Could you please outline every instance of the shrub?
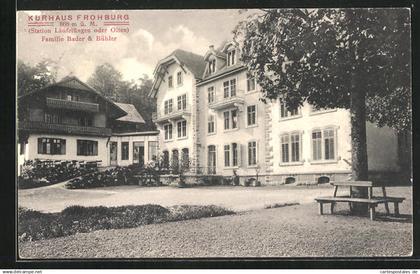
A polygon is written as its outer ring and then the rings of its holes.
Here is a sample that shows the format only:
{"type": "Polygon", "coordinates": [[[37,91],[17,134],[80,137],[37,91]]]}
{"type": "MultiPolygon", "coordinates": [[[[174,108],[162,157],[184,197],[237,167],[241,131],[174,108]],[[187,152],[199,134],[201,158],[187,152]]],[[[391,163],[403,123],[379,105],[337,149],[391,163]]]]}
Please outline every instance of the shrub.
{"type": "Polygon", "coordinates": [[[299,205],[299,203],[273,203],[275,204],[265,205],[264,207],[265,209],[276,208],[284,207],[289,206],[299,205]]]}
{"type": "Polygon", "coordinates": [[[213,217],[227,215],[235,214],[235,212],[218,206],[212,205],[205,206],[193,205],[177,205],[179,206],[174,206],[170,208],[171,212],[171,220],[176,221],[194,219],[202,218],[207,217],[213,217]]]}
{"type": "Polygon", "coordinates": [[[49,185],[57,183],[85,174],[95,171],[98,168],[90,166],[82,166],[76,161],[48,161],[50,160],[42,161],[38,159],[32,161],[26,161],[23,166],[22,170],[22,174],[18,178],[18,189],[24,189],[38,187],[49,185]]]}
{"type": "Polygon", "coordinates": [[[159,175],[157,171],[150,167],[144,167],[137,165],[133,165],[125,167],[117,167],[100,172],[96,172],[82,176],[78,178],[73,179],[66,183],[65,187],[69,189],[83,189],[101,187],[111,186],[128,185],[133,185],[138,184],[144,186],[156,186],[160,185],[159,175]]]}
{"type": "Polygon", "coordinates": [[[19,208],[18,213],[18,229],[19,241],[29,241],[59,237],[105,229],[110,229],[131,228],[149,224],[209,217],[220,216],[230,214],[234,214],[234,212],[217,206],[176,206],[169,209],[159,205],[147,204],[148,205],[131,206],[109,207],[100,206],[94,207],[72,206],[68,207],[59,213],[44,213],[24,208],[19,208]]]}

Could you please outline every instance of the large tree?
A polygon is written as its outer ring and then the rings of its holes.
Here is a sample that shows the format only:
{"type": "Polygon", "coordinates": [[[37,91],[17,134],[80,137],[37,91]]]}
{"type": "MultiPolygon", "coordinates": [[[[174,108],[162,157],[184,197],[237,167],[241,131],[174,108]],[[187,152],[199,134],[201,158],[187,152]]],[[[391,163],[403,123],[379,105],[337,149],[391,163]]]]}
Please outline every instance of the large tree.
{"type": "Polygon", "coordinates": [[[56,75],[52,69],[51,69],[54,62],[50,60],[45,59],[40,62],[34,66],[26,63],[21,60],[18,60],[17,69],[17,80],[18,96],[20,96],[39,89],[44,87],[49,84],[56,82],[56,75]]]}
{"type": "Polygon", "coordinates": [[[123,81],[121,72],[116,69],[109,63],[104,63],[104,64],[97,66],[93,74],[88,80],[88,84],[110,99],[117,102],[133,104],[146,121],[146,123],[142,129],[147,130],[154,130],[155,126],[152,120],[152,112],[156,111],[156,103],[153,99],[148,97],[147,94],[152,85],[152,80],[145,74],[136,81],[123,81]]]}
{"type": "Polygon", "coordinates": [[[122,79],[122,74],[109,63],[104,63],[104,64],[97,66],[92,76],[88,79],[87,83],[105,96],[112,100],[118,101],[121,94],[123,94],[127,87],[125,82],[122,79]]]}
{"type": "Polygon", "coordinates": [[[144,125],[145,130],[154,130],[156,129],[155,125],[152,121],[152,113],[156,111],[156,99],[149,97],[148,94],[154,81],[145,74],[141,78],[139,78],[137,82],[133,81],[130,82],[126,94],[125,102],[133,104],[137,109],[141,115],[142,115],[146,122],[145,127],[144,125]]]}
{"type": "MultiPolygon", "coordinates": [[[[410,129],[411,124],[410,47],[410,9],[282,9],[280,10],[265,10],[250,17],[238,25],[234,32],[237,39],[242,45],[242,59],[250,71],[254,73],[262,89],[264,101],[280,98],[292,109],[307,102],[318,108],[342,108],[350,110],[351,119],[352,167],[352,180],[368,180],[368,171],[366,137],[366,121],[374,122],[379,126],[390,126],[400,131],[410,129]]],[[[361,197],[368,196],[365,191],[356,188],[354,195],[361,197]]]]}

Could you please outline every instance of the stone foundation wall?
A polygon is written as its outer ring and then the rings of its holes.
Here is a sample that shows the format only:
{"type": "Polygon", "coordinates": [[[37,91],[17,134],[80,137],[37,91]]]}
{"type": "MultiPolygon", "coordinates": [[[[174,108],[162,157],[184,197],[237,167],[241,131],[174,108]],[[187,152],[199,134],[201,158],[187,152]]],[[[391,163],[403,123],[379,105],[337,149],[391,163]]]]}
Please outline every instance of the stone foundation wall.
{"type": "MultiPolygon", "coordinates": [[[[258,178],[262,185],[271,185],[271,186],[287,184],[308,185],[312,185],[332,182],[333,181],[346,181],[351,180],[351,173],[321,173],[315,174],[261,174],[258,178]]],[[[210,175],[201,175],[189,174],[185,176],[186,185],[215,185],[232,184],[232,176],[210,175]]],[[[371,172],[369,175],[369,180],[387,184],[396,185],[407,184],[406,180],[399,173],[393,172],[383,173],[385,172],[371,172]]],[[[176,175],[161,175],[161,182],[164,184],[168,184],[177,183],[179,177],[176,175]]],[[[257,177],[253,176],[239,176],[239,184],[243,186],[247,180],[257,177]]]]}

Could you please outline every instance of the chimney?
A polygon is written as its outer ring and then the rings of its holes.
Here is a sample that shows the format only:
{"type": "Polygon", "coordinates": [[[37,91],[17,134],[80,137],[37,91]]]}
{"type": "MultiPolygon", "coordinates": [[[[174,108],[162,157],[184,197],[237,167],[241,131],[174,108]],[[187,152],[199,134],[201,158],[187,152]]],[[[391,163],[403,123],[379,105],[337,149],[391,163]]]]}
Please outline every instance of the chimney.
{"type": "Polygon", "coordinates": [[[210,45],[209,48],[209,50],[213,51],[214,49],[214,45],[210,45]]]}

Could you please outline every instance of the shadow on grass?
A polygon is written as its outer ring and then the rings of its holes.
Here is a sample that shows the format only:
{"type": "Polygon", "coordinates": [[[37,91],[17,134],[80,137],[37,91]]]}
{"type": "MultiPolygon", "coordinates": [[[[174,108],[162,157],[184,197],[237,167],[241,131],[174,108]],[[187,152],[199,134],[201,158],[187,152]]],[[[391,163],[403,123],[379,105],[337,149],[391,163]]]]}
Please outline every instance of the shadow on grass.
{"type": "Polygon", "coordinates": [[[392,214],[391,215],[387,214],[382,214],[380,213],[375,215],[375,221],[385,222],[389,222],[408,223],[412,223],[412,219],[414,217],[410,214],[401,214],[397,216],[396,216],[392,214]]]}
{"type": "MultiPolygon", "coordinates": [[[[384,222],[405,223],[410,223],[414,222],[412,220],[413,216],[410,214],[399,214],[397,217],[393,214],[380,213],[382,212],[378,213],[375,213],[374,221],[380,222],[384,222]]],[[[329,212],[324,215],[337,216],[353,218],[370,218],[369,214],[361,215],[359,215],[351,214],[351,212],[347,210],[341,210],[333,212],[335,213],[331,215],[329,212]]]]}

